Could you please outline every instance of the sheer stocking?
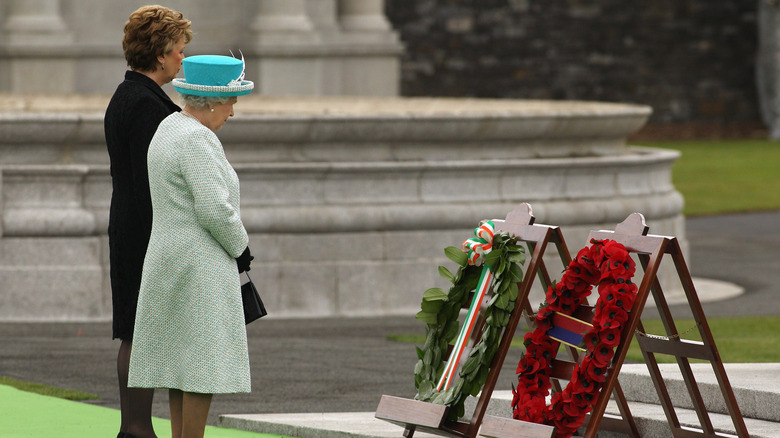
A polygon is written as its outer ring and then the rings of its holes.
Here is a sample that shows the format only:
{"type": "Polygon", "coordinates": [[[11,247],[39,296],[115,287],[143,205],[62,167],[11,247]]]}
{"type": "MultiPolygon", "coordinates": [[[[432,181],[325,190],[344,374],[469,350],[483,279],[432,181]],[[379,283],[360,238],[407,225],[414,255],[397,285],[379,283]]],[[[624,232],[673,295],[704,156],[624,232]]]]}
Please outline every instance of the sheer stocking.
{"type": "Polygon", "coordinates": [[[154,389],[144,388],[127,388],[128,380],[130,356],[132,345],[131,341],[122,340],[117,359],[117,369],[119,384],[121,419],[120,431],[129,434],[135,438],[156,438],[151,421],[151,410],[154,393],[154,389]]]}

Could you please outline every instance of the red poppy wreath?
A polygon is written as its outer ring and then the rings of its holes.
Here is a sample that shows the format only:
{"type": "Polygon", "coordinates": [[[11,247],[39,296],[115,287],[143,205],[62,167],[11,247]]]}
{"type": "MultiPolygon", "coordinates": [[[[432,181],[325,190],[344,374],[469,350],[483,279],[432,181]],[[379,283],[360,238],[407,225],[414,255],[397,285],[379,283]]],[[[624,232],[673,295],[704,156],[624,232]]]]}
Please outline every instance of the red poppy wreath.
{"type": "Polygon", "coordinates": [[[582,424],[586,416],[593,408],[605,379],[607,370],[614,355],[614,348],[620,343],[622,330],[636,297],[637,287],[631,280],[635,272],[635,264],[624,246],[612,240],[592,240],[590,247],[583,248],[569,265],[560,281],[548,287],[545,301],[535,317],[536,328],[525,335],[526,350],[517,367],[518,385],[513,391],[513,417],[520,420],[555,426],[555,438],[569,438],[582,424]],[[564,390],[553,394],[550,406],[545,403],[551,387],[550,379],[552,364],[556,356],[560,342],[551,338],[549,332],[553,327],[553,320],[556,315],[571,315],[590,293],[595,284],[599,294],[591,329],[583,336],[586,352],[584,359],[575,367],[569,382],[564,390]]]}

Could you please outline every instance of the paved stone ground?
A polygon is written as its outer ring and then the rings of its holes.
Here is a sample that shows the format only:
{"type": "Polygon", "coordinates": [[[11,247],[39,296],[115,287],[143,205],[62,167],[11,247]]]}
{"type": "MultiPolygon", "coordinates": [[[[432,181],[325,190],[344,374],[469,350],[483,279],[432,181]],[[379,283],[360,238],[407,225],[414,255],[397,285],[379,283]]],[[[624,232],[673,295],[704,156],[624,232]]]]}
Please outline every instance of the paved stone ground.
{"type": "Polygon", "coordinates": [[[740,214],[694,218],[686,220],[687,237],[691,250],[688,258],[689,268],[694,276],[725,281],[742,286],[745,290],[745,294],[734,299],[704,304],[705,314],[709,317],[780,315],[780,302],[777,298],[780,287],[780,266],[776,260],[780,250],[780,212],[761,212],[763,213],[740,214]]]}
{"type": "MultiPolygon", "coordinates": [[[[386,340],[388,334],[424,334],[424,325],[410,316],[400,317],[337,319],[274,319],[270,317],[248,326],[254,392],[246,395],[217,395],[213,403],[208,424],[215,424],[220,414],[374,411],[382,394],[410,397],[414,394],[412,371],[416,358],[412,345],[386,340]]],[[[739,298],[704,304],[708,317],[746,315],[780,315],[780,300],[775,299],[780,276],[775,257],[780,244],[780,211],[688,219],[687,231],[691,249],[689,261],[693,276],[723,280],[744,286],[747,292],[739,298]]],[[[94,404],[118,408],[115,370],[115,359],[119,343],[111,340],[110,322],[73,323],[0,323],[0,375],[98,394],[102,398],[94,404]]],[[[515,348],[507,358],[497,389],[510,389],[520,352],[515,348]]],[[[158,391],[153,412],[155,416],[168,417],[166,391],[158,391]]]]}

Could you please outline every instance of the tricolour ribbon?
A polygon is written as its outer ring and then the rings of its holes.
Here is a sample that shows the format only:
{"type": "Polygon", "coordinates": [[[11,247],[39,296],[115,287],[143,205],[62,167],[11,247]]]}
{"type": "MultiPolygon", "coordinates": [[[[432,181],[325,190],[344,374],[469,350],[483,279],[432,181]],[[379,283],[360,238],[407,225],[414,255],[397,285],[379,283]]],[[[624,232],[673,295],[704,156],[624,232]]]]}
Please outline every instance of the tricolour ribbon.
{"type": "MultiPolygon", "coordinates": [[[[493,278],[492,272],[486,264],[483,270],[465,320],[449,358],[444,371],[437,386],[437,392],[448,389],[453,379],[456,370],[465,349],[466,341],[471,335],[484,298],[491,285],[493,278]]],[[[492,243],[495,229],[492,221],[484,221],[474,231],[476,238],[465,239],[461,249],[468,254],[468,261],[470,265],[478,266],[484,263],[484,258],[492,249],[492,243]]]]}

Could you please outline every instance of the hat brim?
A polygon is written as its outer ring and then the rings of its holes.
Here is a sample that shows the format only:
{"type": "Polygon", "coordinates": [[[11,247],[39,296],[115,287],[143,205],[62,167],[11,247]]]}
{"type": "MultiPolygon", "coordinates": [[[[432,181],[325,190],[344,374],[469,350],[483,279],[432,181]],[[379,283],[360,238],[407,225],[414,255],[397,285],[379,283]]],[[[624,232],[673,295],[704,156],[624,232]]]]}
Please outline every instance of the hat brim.
{"type": "Polygon", "coordinates": [[[255,84],[251,81],[241,81],[241,83],[236,85],[218,86],[209,86],[194,84],[188,84],[185,79],[179,78],[175,78],[172,82],[174,89],[181,94],[210,97],[228,97],[245,95],[251,93],[255,84]]]}

